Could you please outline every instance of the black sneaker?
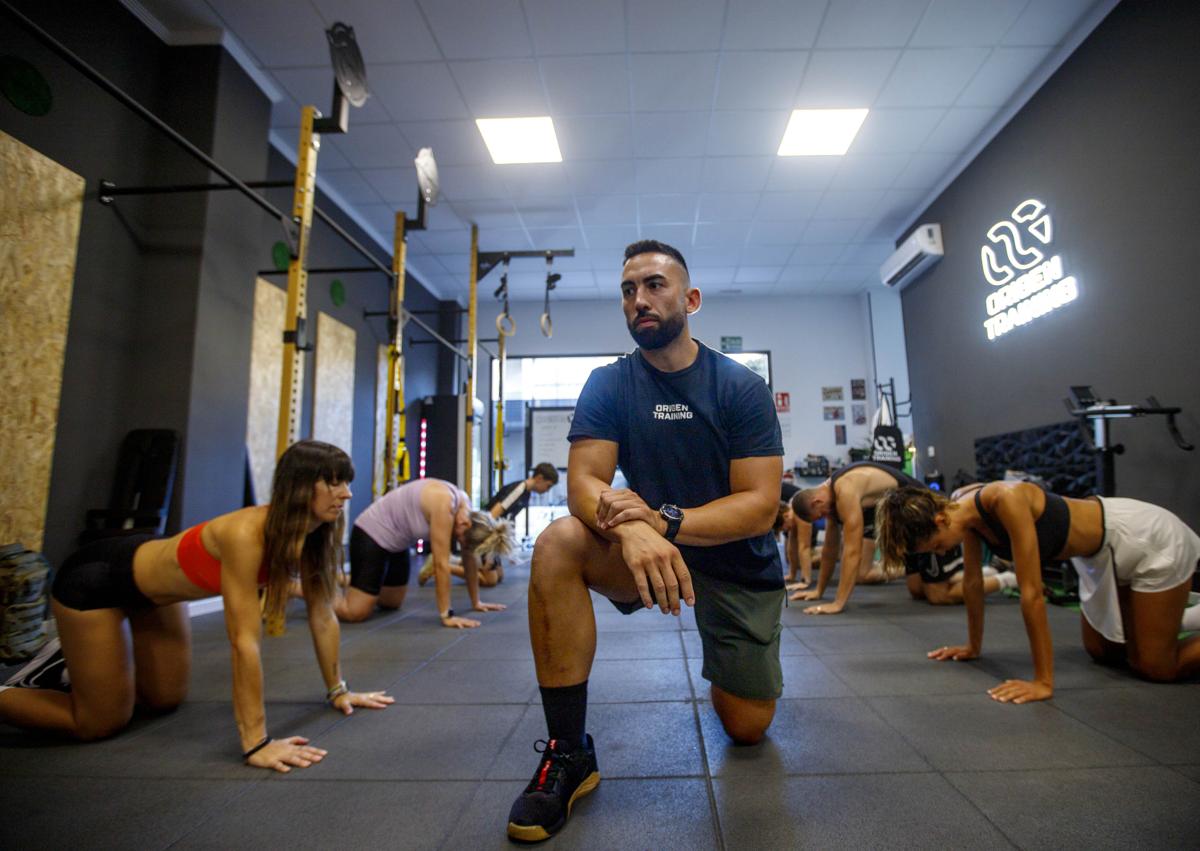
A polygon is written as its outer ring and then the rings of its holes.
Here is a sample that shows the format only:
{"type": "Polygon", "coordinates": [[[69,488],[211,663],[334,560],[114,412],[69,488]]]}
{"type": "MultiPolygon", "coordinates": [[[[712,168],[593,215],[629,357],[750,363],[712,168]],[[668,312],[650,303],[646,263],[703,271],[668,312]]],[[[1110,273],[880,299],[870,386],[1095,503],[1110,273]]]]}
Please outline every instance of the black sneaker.
{"type": "Polygon", "coordinates": [[[576,800],[594,790],[600,781],[592,737],[586,734],[584,746],[567,752],[558,740],[539,740],[534,749],[544,754],[536,772],[524,791],[513,804],[507,831],[508,838],[521,842],[538,842],[548,839],[563,827],[576,800]],[[537,744],[545,744],[544,748],[538,748],[537,744]]]}
{"type": "Polygon", "coordinates": [[[69,678],[59,639],[56,637],[45,644],[39,653],[25,666],[8,678],[0,688],[20,688],[53,689],[65,692],[70,691],[69,678]]]}

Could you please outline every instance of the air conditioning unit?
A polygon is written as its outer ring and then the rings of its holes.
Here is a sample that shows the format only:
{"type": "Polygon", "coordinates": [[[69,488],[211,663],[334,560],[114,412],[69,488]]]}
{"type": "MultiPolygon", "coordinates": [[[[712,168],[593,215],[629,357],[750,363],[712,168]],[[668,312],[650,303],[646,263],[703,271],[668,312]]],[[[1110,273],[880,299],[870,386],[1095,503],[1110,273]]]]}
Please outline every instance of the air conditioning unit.
{"type": "Polygon", "coordinates": [[[902,287],[918,276],[943,257],[944,253],[940,224],[922,224],[908,237],[880,268],[881,283],[889,287],[902,287]]]}

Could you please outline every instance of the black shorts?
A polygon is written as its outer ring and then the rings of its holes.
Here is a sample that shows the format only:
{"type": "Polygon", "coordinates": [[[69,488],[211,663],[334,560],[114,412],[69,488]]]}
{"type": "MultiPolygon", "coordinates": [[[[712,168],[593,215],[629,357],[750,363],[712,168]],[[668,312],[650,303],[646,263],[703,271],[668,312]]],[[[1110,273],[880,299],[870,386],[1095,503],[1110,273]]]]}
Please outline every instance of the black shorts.
{"type": "Polygon", "coordinates": [[[932,553],[911,553],[906,556],[906,575],[920,574],[922,581],[926,583],[939,583],[949,581],[951,577],[958,573],[962,570],[962,547],[955,547],[942,556],[932,553]]]}
{"type": "Polygon", "coordinates": [[[156,536],[143,534],[104,538],[84,546],[70,555],[56,572],[52,586],[52,597],[63,605],[78,610],[117,608],[128,610],[151,608],[155,604],[136,587],[133,574],[133,558],[138,547],[156,536]]]}
{"type": "Polygon", "coordinates": [[[394,554],[382,547],[360,528],[354,526],[350,538],[350,586],[373,596],[379,596],[382,587],[401,587],[408,585],[410,570],[408,549],[394,554]]]}

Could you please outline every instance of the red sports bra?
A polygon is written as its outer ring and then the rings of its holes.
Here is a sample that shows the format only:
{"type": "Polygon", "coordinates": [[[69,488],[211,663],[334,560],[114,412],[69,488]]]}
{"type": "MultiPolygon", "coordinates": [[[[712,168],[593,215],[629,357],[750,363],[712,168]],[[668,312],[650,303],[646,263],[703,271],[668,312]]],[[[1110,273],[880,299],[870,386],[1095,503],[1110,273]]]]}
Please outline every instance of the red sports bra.
{"type": "MultiPolygon", "coordinates": [[[[207,521],[190,528],[184,532],[177,546],[176,557],[182,571],[193,584],[215,595],[221,594],[221,561],[210,554],[204,546],[201,539],[201,533],[207,521]]],[[[265,562],[260,568],[257,579],[259,586],[265,586],[267,579],[267,566],[265,562]]]]}

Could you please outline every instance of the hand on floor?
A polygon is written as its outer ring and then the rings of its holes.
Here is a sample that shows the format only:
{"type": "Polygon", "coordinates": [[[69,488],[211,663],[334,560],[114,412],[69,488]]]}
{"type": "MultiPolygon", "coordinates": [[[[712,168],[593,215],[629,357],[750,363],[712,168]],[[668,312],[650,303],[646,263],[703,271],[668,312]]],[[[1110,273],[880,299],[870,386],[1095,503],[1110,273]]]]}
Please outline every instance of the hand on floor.
{"type": "Polygon", "coordinates": [[[476,628],[482,625],[480,621],[459,616],[454,616],[442,620],[442,626],[450,628],[465,629],[472,628],[476,628]]]}
{"type": "Polygon", "coordinates": [[[844,604],[830,603],[828,604],[822,604],[808,607],[803,610],[803,614],[836,614],[841,613],[844,609],[844,604]]]}
{"type": "Polygon", "coordinates": [[[928,658],[940,661],[950,660],[959,661],[963,661],[978,658],[979,652],[967,646],[943,646],[926,654],[928,658]]]}
{"type": "Polygon", "coordinates": [[[506,609],[506,605],[502,604],[490,603],[480,601],[477,605],[473,607],[473,611],[480,611],[484,612],[493,611],[502,611],[506,609]]]}
{"type": "Polygon", "coordinates": [[[306,768],[323,759],[328,751],[308,745],[308,739],[299,735],[280,739],[275,739],[245,760],[247,764],[255,767],[268,768],[283,773],[290,772],[291,767],[306,768]]]}
{"type": "Polygon", "coordinates": [[[347,715],[353,714],[354,706],[375,709],[382,709],[394,703],[394,697],[388,696],[384,690],[364,693],[346,692],[333,699],[332,706],[347,715]]]}
{"type": "Polygon", "coordinates": [[[989,695],[995,700],[1006,703],[1011,702],[1017,704],[1050,699],[1053,694],[1053,686],[1035,681],[1007,680],[999,685],[988,690],[989,695]]]}

